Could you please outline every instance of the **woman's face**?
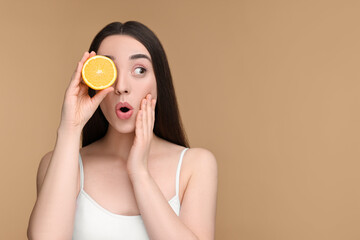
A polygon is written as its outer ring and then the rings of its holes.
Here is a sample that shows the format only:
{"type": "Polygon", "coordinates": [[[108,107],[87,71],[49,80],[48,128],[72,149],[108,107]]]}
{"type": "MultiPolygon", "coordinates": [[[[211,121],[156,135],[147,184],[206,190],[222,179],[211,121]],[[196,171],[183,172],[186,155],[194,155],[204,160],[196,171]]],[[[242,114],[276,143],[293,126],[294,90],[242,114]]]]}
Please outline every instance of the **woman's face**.
{"type": "Polygon", "coordinates": [[[119,132],[124,133],[135,132],[135,122],[140,106],[141,100],[145,98],[147,94],[151,93],[152,99],[157,98],[157,89],[155,76],[150,55],[146,48],[138,41],[130,36],[122,35],[112,35],[103,40],[96,54],[110,57],[114,62],[117,68],[117,78],[113,86],[115,91],[109,93],[101,103],[100,107],[110,125],[119,132]],[[127,119],[129,112],[125,113],[120,111],[121,103],[127,102],[133,108],[131,116],[127,119]]]}

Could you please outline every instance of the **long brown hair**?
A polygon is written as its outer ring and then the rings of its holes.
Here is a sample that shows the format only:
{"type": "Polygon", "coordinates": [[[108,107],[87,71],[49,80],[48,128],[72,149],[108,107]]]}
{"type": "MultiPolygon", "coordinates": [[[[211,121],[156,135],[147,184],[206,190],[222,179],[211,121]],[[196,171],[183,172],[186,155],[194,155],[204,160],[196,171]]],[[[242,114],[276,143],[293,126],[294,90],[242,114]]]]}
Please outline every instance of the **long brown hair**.
{"type": "MultiPolygon", "coordinates": [[[[89,51],[97,51],[102,41],[107,37],[113,35],[127,35],[134,38],[144,45],[150,54],[152,61],[155,76],[157,85],[157,102],[155,112],[154,134],[159,137],[168,141],[186,147],[190,147],[182,125],[171,74],[169,66],[165,52],[159,40],[153,32],[147,26],[135,21],[128,21],[123,24],[119,22],[114,22],[107,25],[96,35],[91,44],[89,51]]],[[[84,147],[104,137],[107,131],[109,124],[99,106],[96,111],[83,128],[82,135],[82,146],[84,147]]],[[[95,90],[89,88],[88,93],[92,97],[96,94],[95,90]]]]}

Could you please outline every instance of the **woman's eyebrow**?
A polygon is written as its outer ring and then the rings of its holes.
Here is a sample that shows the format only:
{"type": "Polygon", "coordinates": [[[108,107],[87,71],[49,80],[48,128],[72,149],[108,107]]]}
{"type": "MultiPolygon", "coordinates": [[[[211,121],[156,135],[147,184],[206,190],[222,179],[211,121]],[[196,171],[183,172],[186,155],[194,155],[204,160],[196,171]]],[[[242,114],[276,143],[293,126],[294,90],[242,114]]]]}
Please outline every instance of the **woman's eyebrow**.
{"type": "MultiPolygon", "coordinates": [[[[138,58],[143,58],[147,59],[151,62],[152,62],[150,57],[145,54],[136,54],[132,55],[128,58],[131,60],[140,59],[138,58]]],[[[109,58],[113,60],[113,62],[115,58],[113,56],[109,55],[102,55],[109,58]]]]}
{"type": "Polygon", "coordinates": [[[143,58],[148,59],[151,63],[151,61],[150,57],[144,54],[136,54],[132,55],[128,58],[131,60],[140,59],[138,58],[143,58]]]}

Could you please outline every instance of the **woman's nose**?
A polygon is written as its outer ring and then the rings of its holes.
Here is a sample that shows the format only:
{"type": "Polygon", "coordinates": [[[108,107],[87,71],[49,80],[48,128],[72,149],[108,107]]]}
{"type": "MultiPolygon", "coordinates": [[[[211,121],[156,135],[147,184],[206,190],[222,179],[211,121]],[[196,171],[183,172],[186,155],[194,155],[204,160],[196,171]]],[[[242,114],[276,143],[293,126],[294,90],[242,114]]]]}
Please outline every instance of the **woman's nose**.
{"type": "Polygon", "coordinates": [[[115,88],[115,94],[119,95],[127,93],[131,92],[130,91],[129,87],[130,88],[128,80],[126,77],[127,76],[120,76],[120,74],[119,74],[115,83],[114,90],[115,88]]]}

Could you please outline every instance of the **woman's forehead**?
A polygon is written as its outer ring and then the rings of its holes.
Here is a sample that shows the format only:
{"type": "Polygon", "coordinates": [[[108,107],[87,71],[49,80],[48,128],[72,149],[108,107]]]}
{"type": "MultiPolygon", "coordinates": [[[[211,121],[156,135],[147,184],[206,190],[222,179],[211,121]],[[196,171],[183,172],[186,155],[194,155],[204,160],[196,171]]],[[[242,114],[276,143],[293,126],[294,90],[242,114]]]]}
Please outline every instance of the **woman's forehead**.
{"type": "Polygon", "coordinates": [[[150,59],[150,55],[144,45],[134,38],[130,36],[124,35],[113,35],[105,38],[101,43],[98,50],[97,54],[102,55],[108,55],[113,56],[116,60],[116,58],[129,57],[133,55],[139,54],[143,54],[149,57],[150,59]]]}

